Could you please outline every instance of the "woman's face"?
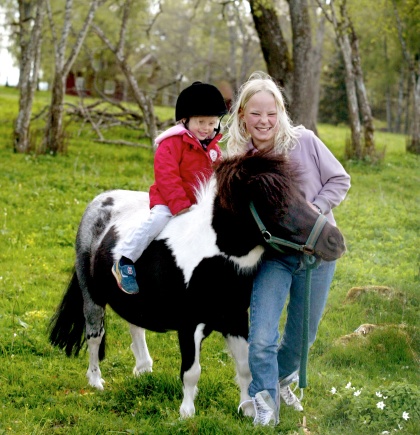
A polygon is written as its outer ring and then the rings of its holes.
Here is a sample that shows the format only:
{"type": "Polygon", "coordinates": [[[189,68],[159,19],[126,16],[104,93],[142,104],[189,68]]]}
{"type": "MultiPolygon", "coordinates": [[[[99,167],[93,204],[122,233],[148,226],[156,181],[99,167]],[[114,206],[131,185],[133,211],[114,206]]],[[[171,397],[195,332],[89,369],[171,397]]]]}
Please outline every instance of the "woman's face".
{"type": "Polygon", "coordinates": [[[252,96],[246,105],[241,116],[245,124],[245,127],[247,131],[251,136],[254,147],[260,151],[265,150],[271,150],[274,146],[274,139],[279,127],[278,122],[277,109],[274,97],[271,93],[264,91],[260,91],[252,96]]]}

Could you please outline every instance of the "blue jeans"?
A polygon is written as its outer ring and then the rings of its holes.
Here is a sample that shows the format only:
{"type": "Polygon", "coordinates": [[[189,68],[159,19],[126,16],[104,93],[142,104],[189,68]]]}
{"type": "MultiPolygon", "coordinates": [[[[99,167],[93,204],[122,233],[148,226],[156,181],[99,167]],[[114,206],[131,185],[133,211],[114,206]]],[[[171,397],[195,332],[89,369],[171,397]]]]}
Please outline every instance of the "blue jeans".
{"type": "MultiPolygon", "coordinates": [[[[250,309],[249,354],[249,363],[252,376],[252,381],[249,387],[249,393],[251,397],[263,390],[268,390],[275,401],[278,380],[282,381],[282,386],[290,383],[299,370],[300,364],[303,329],[303,317],[306,269],[301,255],[286,255],[274,253],[267,253],[259,267],[253,286],[250,309]],[[283,335],[279,346],[279,323],[282,311],[288,296],[287,318],[283,335]]],[[[309,345],[313,344],[325,305],[335,269],[335,262],[325,262],[321,261],[317,268],[312,269],[311,286],[309,340],[309,345]]]]}

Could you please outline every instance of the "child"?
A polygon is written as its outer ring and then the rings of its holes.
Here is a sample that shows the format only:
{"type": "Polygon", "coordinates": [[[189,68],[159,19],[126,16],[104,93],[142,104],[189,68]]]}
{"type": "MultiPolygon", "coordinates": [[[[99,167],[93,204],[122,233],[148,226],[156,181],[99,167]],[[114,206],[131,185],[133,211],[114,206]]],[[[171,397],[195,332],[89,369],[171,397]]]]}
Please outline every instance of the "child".
{"type": "Polygon", "coordinates": [[[133,231],[124,241],[120,251],[121,257],[112,267],[112,271],[121,290],[129,294],[135,294],[139,292],[134,264],[172,217],[187,212],[190,206],[196,202],[195,191],[199,182],[208,179],[213,171],[213,165],[221,160],[221,152],[218,143],[222,136],[220,132],[220,118],[228,112],[222,94],[215,86],[199,82],[195,82],[180,93],[177,100],[175,113],[177,124],[161,134],[156,139],[157,148],[154,161],[155,182],[149,190],[151,212],[147,221],[133,231]]]}

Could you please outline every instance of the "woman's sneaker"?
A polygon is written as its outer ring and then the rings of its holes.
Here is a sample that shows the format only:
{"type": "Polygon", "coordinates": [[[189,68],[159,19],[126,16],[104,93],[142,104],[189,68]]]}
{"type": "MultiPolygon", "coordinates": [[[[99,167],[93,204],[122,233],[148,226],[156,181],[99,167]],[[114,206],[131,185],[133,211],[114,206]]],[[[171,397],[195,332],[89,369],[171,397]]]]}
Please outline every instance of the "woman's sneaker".
{"type": "Polygon", "coordinates": [[[275,403],[270,394],[266,389],[262,391],[257,393],[252,399],[254,405],[255,411],[254,425],[277,425],[279,421],[279,411],[275,403]]]}
{"type": "Polygon", "coordinates": [[[118,285],[121,290],[128,294],[136,294],[140,291],[136,279],[136,273],[134,265],[121,265],[120,261],[114,263],[112,268],[112,272],[116,280],[118,285]]]}
{"type": "Polygon", "coordinates": [[[280,397],[284,402],[286,405],[291,406],[297,411],[303,411],[303,407],[298,397],[294,394],[289,385],[288,386],[280,387],[280,397]]]}

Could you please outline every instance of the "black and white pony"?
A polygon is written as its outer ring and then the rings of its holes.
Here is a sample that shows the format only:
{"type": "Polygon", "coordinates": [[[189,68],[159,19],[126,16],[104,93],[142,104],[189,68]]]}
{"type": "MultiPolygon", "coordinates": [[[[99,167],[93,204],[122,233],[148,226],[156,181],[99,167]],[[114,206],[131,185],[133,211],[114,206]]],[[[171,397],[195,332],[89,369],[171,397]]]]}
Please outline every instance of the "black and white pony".
{"type": "MultiPolygon", "coordinates": [[[[85,339],[89,349],[89,364],[87,376],[90,385],[102,390],[104,382],[98,363],[104,356],[104,317],[107,304],[129,323],[135,360],[134,375],[152,371],[152,359],[147,348],[145,330],[160,332],[177,330],[182,361],[180,369],[184,395],[180,410],[181,417],[191,417],[195,414],[194,399],[201,370],[199,359],[202,340],[213,331],[221,331],[236,363],[237,380],[240,390],[240,403],[249,399],[247,391],[251,378],[248,362],[248,311],[253,274],[266,246],[264,239],[250,210],[251,200],[269,233],[298,244],[304,245],[319,215],[309,207],[299,190],[294,170],[284,157],[265,154],[225,159],[217,168],[213,177],[197,191],[197,204],[187,213],[174,217],[136,263],[137,279],[141,291],[136,295],[127,295],[119,289],[111,272],[112,263],[119,255],[119,247],[126,234],[149,215],[148,194],[143,192],[116,190],[100,194],[89,204],[84,214],[77,233],[75,271],[63,299],[51,321],[50,340],[52,344],[64,349],[67,355],[78,354],[85,339]]],[[[339,258],[345,251],[344,239],[338,229],[326,222],[315,246],[315,255],[327,261],[339,258]]],[[[253,406],[250,402],[243,410],[246,415],[253,415],[253,406]]]]}

